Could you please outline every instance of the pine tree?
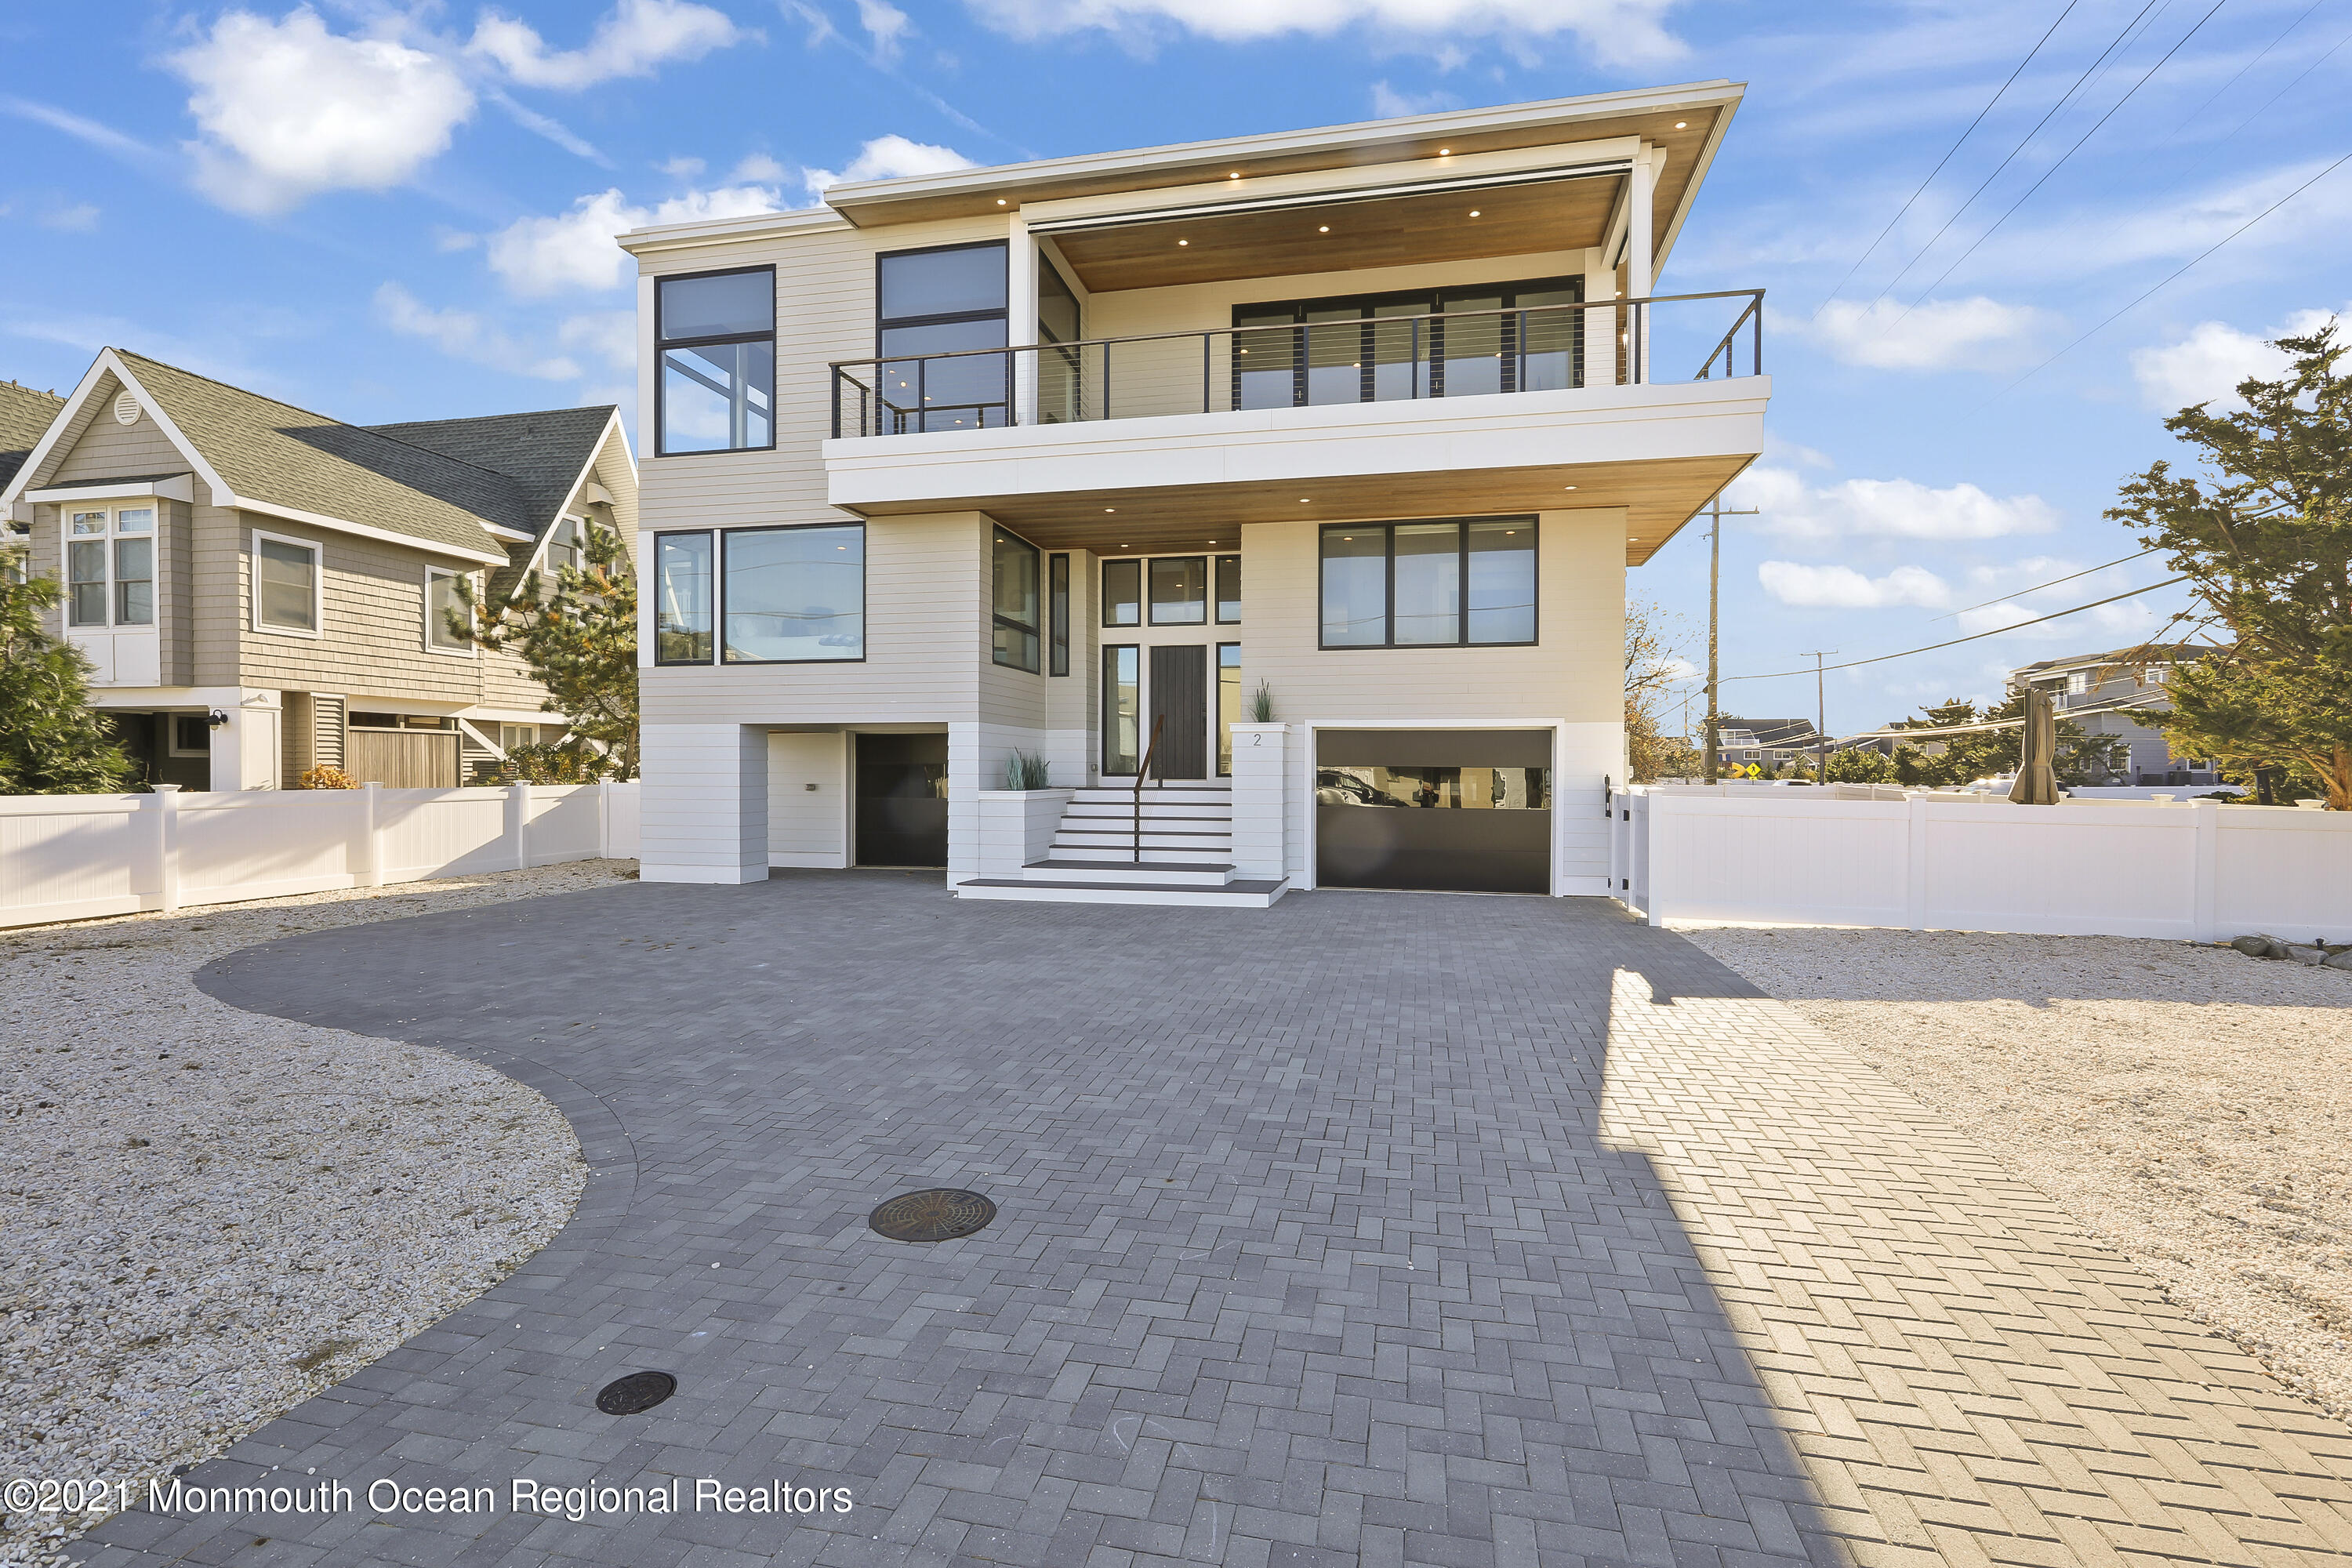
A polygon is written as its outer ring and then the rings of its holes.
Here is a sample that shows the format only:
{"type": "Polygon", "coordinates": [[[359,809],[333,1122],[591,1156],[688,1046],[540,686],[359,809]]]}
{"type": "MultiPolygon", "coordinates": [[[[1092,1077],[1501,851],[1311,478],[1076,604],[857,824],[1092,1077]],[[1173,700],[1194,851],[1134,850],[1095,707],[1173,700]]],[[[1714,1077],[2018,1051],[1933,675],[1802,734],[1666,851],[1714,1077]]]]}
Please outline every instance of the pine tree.
{"type": "Polygon", "coordinates": [[[592,523],[584,543],[587,567],[562,566],[551,593],[535,574],[518,595],[493,607],[479,605],[467,582],[459,584],[464,608],[450,615],[451,630],[485,648],[515,650],[549,694],[542,710],[569,717],[571,731],[554,745],[517,747],[509,755],[508,771],[523,783],[579,783],[607,777],[625,781],[636,777],[638,761],[637,592],[616,532],[592,523]]]}
{"type": "Polygon", "coordinates": [[[2352,810],[2352,383],[2335,374],[2344,353],[2334,321],[2315,334],[2275,341],[2294,363],[2278,381],[2247,379],[2236,388],[2244,410],[2218,416],[2200,405],[2184,408],[2164,423],[2210,469],[2208,481],[2178,476],[2161,460],[2126,485],[2107,517],[2140,530],[2140,543],[2168,552],[2170,569],[2189,578],[2207,626],[2226,628],[2234,645],[2174,670],[2166,682],[2172,710],[2158,721],[2177,754],[2211,757],[2241,781],[2284,772],[2317,782],[2333,810],[2352,810]]]}
{"type": "Polygon", "coordinates": [[[61,602],[62,590],[54,579],[44,577],[18,583],[0,572],[0,795],[102,794],[131,789],[138,770],[89,703],[87,684],[91,664],[80,650],[46,632],[42,614],[61,602]]]}

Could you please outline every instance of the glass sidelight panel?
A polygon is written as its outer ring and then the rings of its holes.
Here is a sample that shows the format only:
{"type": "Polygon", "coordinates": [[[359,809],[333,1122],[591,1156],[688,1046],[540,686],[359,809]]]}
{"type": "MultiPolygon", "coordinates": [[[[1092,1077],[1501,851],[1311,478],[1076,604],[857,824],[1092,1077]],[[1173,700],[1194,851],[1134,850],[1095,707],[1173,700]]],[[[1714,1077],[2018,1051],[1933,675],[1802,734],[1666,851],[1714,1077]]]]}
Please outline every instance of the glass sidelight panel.
{"type": "Polygon", "coordinates": [[[1238,555],[1226,555],[1216,558],[1216,622],[1224,625],[1239,624],[1242,618],[1241,559],[1238,555]]]}
{"type": "Polygon", "coordinates": [[[1070,558],[1067,552],[1055,552],[1049,559],[1048,617],[1049,628],[1049,675],[1066,678],[1070,672],[1070,558]]]}
{"type": "Polygon", "coordinates": [[[1102,649],[1103,668],[1101,733],[1103,740],[1102,772],[1107,774],[1133,776],[1139,770],[1140,747],[1140,649],[1134,646],[1107,646],[1102,649]]]}
{"type": "Polygon", "coordinates": [[[1104,562],[1101,572],[1102,601],[1101,624],[1106,626],[1131,626],[1141,625],[1142,561],[1136,559],[1115,559],[1104,562]]]}
{"type": "Polygon", "coordinates": [[[1197,557],[1157,557],[1150,560],[1150,624],[1157,626],[1202,625],[1207,621],[1207,558],[1197,557]]]}
{"type": "Polygon", "coordinates": [[[707,532],[657,535],[656,544],[656,663],[660,664],[709,663],[713,654],[713,585],[712,535],[707,532]]]}
{"type": "Polygon", "coordinates": [[[1241,644],[1235,643],[1217,644],[1217,717],[1218,721],[1217,773],[1220,776],[1230,775],[1233,770],[1233,743],[1232,726],[1242,719],[1241,644]]]}

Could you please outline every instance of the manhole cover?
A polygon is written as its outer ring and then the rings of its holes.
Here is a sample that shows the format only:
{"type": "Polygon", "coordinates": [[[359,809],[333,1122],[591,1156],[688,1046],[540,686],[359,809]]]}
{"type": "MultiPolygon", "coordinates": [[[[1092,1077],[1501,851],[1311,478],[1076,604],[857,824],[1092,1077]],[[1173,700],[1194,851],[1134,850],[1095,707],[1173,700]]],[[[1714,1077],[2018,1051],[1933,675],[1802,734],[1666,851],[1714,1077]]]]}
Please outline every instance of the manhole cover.
{"type": "Polygon", "coordinates": [[[601,1412],[610,1415],[639,1414],[663,1403],[676,1392],[677,1383],[673,1374],[656,1371],[641,1371],[623,1376],[605,1385],[597,1394],[594,1404],[601,1412]]]}
{"type": "Polygon", "coordinates": [[[996,1215],[996,1206],[985,1196],[964,1189],[926,1189],[896,1196],[875,1208],[869,1215],[869,1228],[887,1238],[914,1242],[937,1242],[971,1235],[989,1225],[996,1215]]]}

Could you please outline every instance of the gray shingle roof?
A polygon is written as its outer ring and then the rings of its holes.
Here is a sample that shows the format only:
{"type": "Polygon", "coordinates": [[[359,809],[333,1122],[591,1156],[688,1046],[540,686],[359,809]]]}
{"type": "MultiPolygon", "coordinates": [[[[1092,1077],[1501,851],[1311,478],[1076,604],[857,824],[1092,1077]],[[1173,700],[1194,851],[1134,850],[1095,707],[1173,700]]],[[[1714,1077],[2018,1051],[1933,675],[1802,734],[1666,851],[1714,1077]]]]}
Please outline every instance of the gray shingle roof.
{"type": "Polygon", "coordinates": [[[515,590],[539,538],[554,525],[577,478],[594,457],[616,406],[606,405],[514,414],[383,425],[368,427],[375,432],[510,478],[520,487],[530,521],[516,524],[533,534],[533,545],[511,545],[512,566],[491,573],[487,587],[493,600],[515,590]]]}
{"type": "Polygon", "coordinates": [[[64,405],[64,399],[53,394],[19,385],[13,381],[0,383],[0,487],[5,487],[15,476],[64,405]]]}
{"type": "Polygon", "coordinates": [[[231,489],[240,496],[472,552],[504,554],[506,545],[486,530],[486,522],[528,531],[532,514],[525,484],[517,479],[360,426],[352,426],[118,349],[117,355],[231,489]]]}

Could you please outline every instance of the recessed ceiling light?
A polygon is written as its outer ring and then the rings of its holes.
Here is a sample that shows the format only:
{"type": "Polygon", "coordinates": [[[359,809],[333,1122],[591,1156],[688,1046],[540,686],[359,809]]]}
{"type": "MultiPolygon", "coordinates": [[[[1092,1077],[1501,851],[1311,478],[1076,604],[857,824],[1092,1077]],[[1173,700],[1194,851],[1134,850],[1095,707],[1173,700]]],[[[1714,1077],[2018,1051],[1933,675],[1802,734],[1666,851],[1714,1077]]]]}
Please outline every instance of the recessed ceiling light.
{"type": "Polygon", "coordinates": [[[1441,147],[1439,150],[1439,155],[1450,155],[1450,148],[1441,147]]]}
{"type": "Polygon", "coordinates": [[[1300,504],[1310,504],[1312,498],[1299,498],[1300,504]]]}
{"type": "Polygon", "coordinates": [[[1469,214],[1469,217],[1475,218],[1480,217],[1481,214],[1479,209],[1472,209],[1469,214]]]}
{"type": "Polygon", "coordinates": [[[996,205],[1000,206],[1004,206],[1008,205],[1007,200],[1003,198],[997,198],[996,205]]]}
{"type": "Polygon", "coordinates": [[[1674,125],[1675,130],[1683,130],[1687,128],[1687,121],[1678,121],[1674,125]]]}
{"type": "Polygon", "coordinates": [[[1105,507],[1104,510],[1107,514],[1115,512],[1115,508],[1105,507]]]}
{"type": "Polygon", "coordinates": [[[1573,491],[1579,488],[1577,485],[1571,484],[1563,487],[1565,490],[1573,491]]]}
{"type": "Polygon", "coordinates": [[[1176,243],[1181,247],[1185,247],[1189,246],[1189,239],[1181,239],[1176,243]]]}
{"type": "Polygon", "coordinates": [[[1328,225],[1324,226],[1320,226],[1318,229],[1319,233],[1327,234],[1330,232],[1328,225]]]}
{"type": "Polygon", "coordinates": [[[1228,174],[1229,179],[1238,180],[1243,175],[1238,172],[1234,172],[1228,174]]]}

